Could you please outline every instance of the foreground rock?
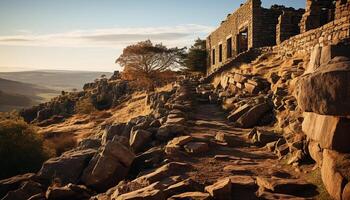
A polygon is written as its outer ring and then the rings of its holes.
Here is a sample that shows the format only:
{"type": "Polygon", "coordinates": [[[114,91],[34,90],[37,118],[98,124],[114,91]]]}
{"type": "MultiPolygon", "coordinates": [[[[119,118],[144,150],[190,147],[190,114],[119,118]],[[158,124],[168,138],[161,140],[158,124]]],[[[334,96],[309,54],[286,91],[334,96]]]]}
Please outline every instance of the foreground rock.
{"type": "Polygon", "coordinates": [[[79,185],[69,184],[63,187],[59,187],[55,186],[49,187],[46,193],[46,198],[49,200],[64,200],[68,199],[81,200],[85,200],[90,198],[91,194],[91,193],[85,186],[79,185]]]}
{"type": "Polygon", "coordinates": [[[31,181],[27,181],[29,182],[24,182],[20,188],[16,190],[8,192],[7,195],[1,200],[26,200],[35,195],[42,193],[44,188],[41,184],[31,181]]]}
{"type": "Polygon", "coordinates": [[[210,200],[211,198],[211,197],[208,193],[198,192],[187,192],[185,193],[184,193],[172,196],[173,197],[168,198],[168,200],[210,200]]]}
{"type": "Polygon", "coordinates": [[[209,186],[205,187],[205,190],[214,198],[220,200],[229,200],[232,198],[231,195],[231,181],[229,178],[225,178],[227,179],[220,180],[214,184],[209,186]]]}
{"type": "Polygon", "coordinates": [[[108,141],[106,145],[102,148],[101,153],[94,156],[91,160],[87,167],[84,171],[81,179],[84,184],[98,191],[104,191],[111,187],[115,185],[126,177],[130,167],[135,157],[133,153],[120,143],[117,141],[108,141]]]}
{"type": "Polygon", "coordinates": [[[66,152],[59,157],[54,158],[50,159],[44,163],[41,169],[37,174],[37,178],[44,181],[46,184],[51,183],[52,180],[57,179],[59,180],[61,184],[76,183],[79,181],[80,176],[85,168],[88,164],[91,159],[96,152],[96,150],[92,149],[85,150],[80,150],[76,151],[74,150],[66,152]]]}
{"type": "Polygon", "coordinates": [[[121,195],[116,197],[111,197],[117,200],[138,200],[142,199],[149,200],[164,200],[166,199],[164,194],[161,189],[162,189],[161,183],[159,181],[148,186],[132,192],[124,194],[121,195]]]}
{"type": "Polygon", "coordinates": [[[300,79],[298,87],[298,101],[299,105],[304,111],[309,112],[314,112],[319,114],[328,115],[339,115],[343,116],[350,115],[350,97],[349,92],[344,91],[344,89],[348,88],[350,79],[350,62],[349,58],[341,57],[335,57],[331,62],[325,63],[318,68],[312,73],[304,76],[300,79]]]}
{"type": "Polygon", "coordinates": [[[29,173],[25,174],[16,176],[6,179],[0,180],[0,198],[1,198],[6,195],[8,191],[14,190],[20,187],[21,183],[28,181],[32,178],[33,178],[35,174],[31,173],[29,173]]]}
{"type": "Polygon", "coordinates": [[[316,190],[315,192],[316,186],[313,185],[303,181],[296,179],[289,179],[273,177],[271,178],[261,177],[257,177],[257,183],[261,190],[267,190],[276,193],[291,195],[295,196],[304,197],[305,195],[309,195],[316,192],[316,190]]]}

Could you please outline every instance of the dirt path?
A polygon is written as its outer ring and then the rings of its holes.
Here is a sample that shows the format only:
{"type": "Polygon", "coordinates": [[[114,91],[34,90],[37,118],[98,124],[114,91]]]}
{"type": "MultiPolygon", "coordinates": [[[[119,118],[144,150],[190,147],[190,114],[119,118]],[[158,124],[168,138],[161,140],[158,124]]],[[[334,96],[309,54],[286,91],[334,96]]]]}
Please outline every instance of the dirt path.
{"type": "MultiPolygon", "coordinates": [[[[193,121],[191,124],[190,134],[195,138],[209,142],[210,151],[197,155],[191,156],[186,160],[193,165],[195,169],[190,175],[195,180],[206,185],[213,184],[219,179],[232,176],[252,177],[255,180],[258,176],[268,178],[275,177],[292,180],[295,179],[296,185],[299,181],[303,181],[303,173],[294,170],[295,169],[279,160],[277,156],[263,147],[257,147],[248,142],[247,135],[252,129],[240,129],[232,127],[225,117],[225,113],[221,110],[219,106],[211,104],[199,104],[194,112],[193,121]],[[219,142],[215,139],[216,133],[224,133],[237,138],[237,145],[229,145],[225,143],[219,142]]],[[[316,191],[308,190],[300,192],[299,196],[306,197],[314,197],[316,191]]],[[[254,188],[246,193],[246,197],[251,200],[250,195],[255,193],[258,188],[254,188]]],[[[270,199],[279,199],[276,196],[270,199]]]]}

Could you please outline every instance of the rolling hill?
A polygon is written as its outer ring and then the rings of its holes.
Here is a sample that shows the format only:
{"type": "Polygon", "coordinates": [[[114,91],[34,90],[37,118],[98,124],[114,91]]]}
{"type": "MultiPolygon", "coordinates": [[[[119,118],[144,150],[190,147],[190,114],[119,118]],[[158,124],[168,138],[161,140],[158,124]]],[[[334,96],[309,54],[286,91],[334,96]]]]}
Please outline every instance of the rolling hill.
{"type": "Polygon", "coordinates": [[[0,72],[0,112],[29,107],[40,103],[48,101],[52,98],[59,95],[62,90],[67,91],[71,91],[75,89],[81,90],[84,84],[88,82],[93,82],[97,78],[101,77],[101,75],[111,76],[113,73],[97,72],[73,71],[54,71],[34,71],[12,72],[0,72]]]}
{"type": "Polygon", "coordinates": [[[33,71],[11,72],[0,72],[0,78],[32,84],[40,86],[45,86],[46,88],[53,89],[59,91],[65,90],[70,91],[75,88],[79,90],[82,89],[83,85],[88,82],[93,82],[97,78],[104,74],[108,77],[113,74],[109,72],[99,72],[77,71],[50,70],[39,70],[37,71],[33,71]]]}

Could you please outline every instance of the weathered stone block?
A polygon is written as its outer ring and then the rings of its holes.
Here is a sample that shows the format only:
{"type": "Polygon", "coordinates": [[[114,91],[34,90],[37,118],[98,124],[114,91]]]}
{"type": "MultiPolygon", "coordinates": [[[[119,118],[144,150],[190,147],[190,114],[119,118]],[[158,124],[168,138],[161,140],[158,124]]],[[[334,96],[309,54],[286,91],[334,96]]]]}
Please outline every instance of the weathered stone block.
{"type": "Polygon", "coordinates": [[[343,187],[346,185],[347,181],[350,177],[349,171],[350,165],[350,155],[348,154],[340,154],[334,151],[328,150],[324,150],[323,153],[323,161],[322,165],[321,172],[322,179],[326,189],[331,196],[335,199],[337,200],[341,200],[342,199],[343,187]]]}
{"type": "Polygon", "coordinates": [[[305,75],[301,77],[298,83],[297,89],[298,93],[297,97],[299,106],[302,109],[307,112],[314,112],[319,114],[328,115],[338,115],[345,116],[350,115],[350,61],[343,58],[335,57],[329,65],[323,65],[317,69],[314,73],[305,75]]]}
{"type": "Polygon", "coordinates": [[[349,143],[350,139],[350,132],[349,134],[350,126],[350,119],[339,117],[329,116],[323,115],[319,115],[315,113],[309,113],[305,112],[304,115],[304,120],[302,126],[303,132],[310,138],[315,141],[319,143],[322,148],[327,149],[336,150],[342,152],[350,152],[350,147],[349,143]]]}

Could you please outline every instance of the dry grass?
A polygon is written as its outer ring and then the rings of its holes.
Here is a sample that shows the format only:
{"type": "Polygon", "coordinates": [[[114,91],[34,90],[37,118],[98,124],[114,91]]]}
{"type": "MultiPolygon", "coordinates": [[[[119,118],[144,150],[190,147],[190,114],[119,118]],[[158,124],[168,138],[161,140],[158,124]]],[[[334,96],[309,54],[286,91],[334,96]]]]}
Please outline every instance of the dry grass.
{"type": "Polygon", "coordinates": [[[140,116],[144,116],[150,114],[151,110],[149,106],[147,105],[146,104],[146,93],[144,92],[138,92],[133,94],[131,99],[126,102],[122,103],[121,105],[116,108],[111,110],[111,113],[113,113],[113,116],[109,119],[108,120],[109,123],[122,122],[120,123],[127,122],[131,119],[140,116]]]}
{"type": "Polygon", "coordinates": [[[51,151],[51,154],[53,154],[53,156],[59,156],[66,151],[68,151],[75,147],[77,145],[77,141],[72,135],[68,134],[60,134],[52,138],[48,139],[45,140],[44,145],[46,148],[47,149],[51,151]]]}

